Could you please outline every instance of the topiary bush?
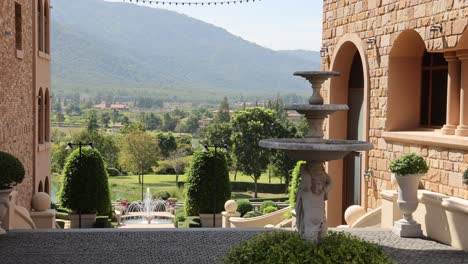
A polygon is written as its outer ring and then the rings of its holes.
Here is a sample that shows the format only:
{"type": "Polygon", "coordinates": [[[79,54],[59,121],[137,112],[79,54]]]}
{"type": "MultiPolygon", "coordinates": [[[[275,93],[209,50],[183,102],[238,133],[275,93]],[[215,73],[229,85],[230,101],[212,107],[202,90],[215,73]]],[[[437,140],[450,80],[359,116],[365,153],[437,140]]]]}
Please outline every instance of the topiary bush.
{"type": "Polygon", "coordinates": [[[171,196],[171,194],[167,191],[160,191],[156,192],[153,196],[153,199],[159,199],[166,200],[170,198],[171,196]]]}
{"type": "Polygon", "coordinates": [[[260,216],[262,215],[262,213],[255,211],[250,211],[246,213],[241,217],[246,218],[250,218],[260,216]]]}
{"type": "Polygon", "coordinates": [[[200,213],[213,213],[213,201],[215,201],[215,212],[220,214],[224,209],[224,203],[231,198],[231,188],[229,178],[228,166],[224,155],[219,150],[217,154],[213,151],[204,152],[198,151],[194,153],[190,168],[187,173],[187,180],[185,184],[185,208],[187,216],[196,216],[200,213]]]}
{"type": "Polygon", "coordinates": [[[79,149],[75,149],[68,157],[62,175],[62,181],[61,188],[59,192],[59,199],[61,202],[61,206],[69,209],[76,213],[97,213],[107,215],[111,207],[108,182],[108,176],[104,166],[103,160],[99,152],[95,149],[82,148],[80,157],[79,149]]]}
{"type": "Polygon", "coordinates": [[[7,189],[12,187],[17,184],[21,183],[25,176],[25,170],[23,164],[14,156],[8,153],[0,151],[0,189],[7,189]]]}
{"type": "Polygon", "coordinates": [[[301,239],[297,232],[279,231],[258,235],[249,240],[245,240],[238,246],[230,249],[222,260],[223,263],[230,264],[249,264],[266,263],[270,264],[297,263],[309,263],[313,264],[332,263],[355,263],[378,264],[388,264],[392,263],[390,257],[386,255],[381,246],[361,239],[344,232],[329,232],[329,236],[324,239],[320,245],[315,245],[307,241],[301,239]]]}
{"type": "Polygon", "coordinates": [[[410,153],[402,156],[401,158],[392,161],[390,165],[390,171],[395,174],[399,176],[403,176],[413,174],[419,174],[428,172],[428,167],[423,157],[420,156],[414,153],[410,153]]]}
{"type": "Polygon", "coordinates": [[[264,210],[268,207],[272,207],[276,208],[277,211],[279,208],[278,206],[274,201],[270,200],[265,200],[267,201],[263,201],[260,206],[260,213],[261,211],[264,215],[265,214],[264,210]]]}
{"type": "Polygon", "coordinates": [[[292,173],[292,176],[289,188],[289,202],[290,206],[294,208],[296,204],[296,195],[301,183],[301,179],[300,170],[301,165],[307,163],[304,161],[298,161],[295,166],[292,173]]]}
{"type": "Polygon", "coordinates": [[[237,210],[241,215],[239,216],[243,217],[246,213],[251,211],[253,210],[253,206],[249,200],[247,199],[239,199],[241,200],[237,200],[238,209],[237,210]]]}
{"type": "Polygon", "coordinates": [[[263,214],[268,214],[274,212],[278,210],[278,207],[270,206],[269,206],[265,208],[261,211],[262,213],[263,214]]]}

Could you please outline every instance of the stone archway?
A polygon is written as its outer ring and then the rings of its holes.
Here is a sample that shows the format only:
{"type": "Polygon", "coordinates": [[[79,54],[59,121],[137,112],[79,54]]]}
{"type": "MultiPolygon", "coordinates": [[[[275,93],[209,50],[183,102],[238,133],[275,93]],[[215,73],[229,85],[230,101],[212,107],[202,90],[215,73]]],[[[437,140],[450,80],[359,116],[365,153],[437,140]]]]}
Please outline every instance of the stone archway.
{"type": "MultiPolygon", "coordinates": [[[[332,78],[329,83],[329,97],[328,99],[330,104],[345,104],[350,105],[351,110],[347,112],[338,112],[330,116],[327,129],[328,138],[339,139],[352,139],[368,141],[369,119],[369,68],[367,58],[366,43],[356,35],[352,34],[346,34],[337,44],[332,57],[330,69],[342,73],[340,77],[332,78]]],[[[365,205],[366,197],[366,189],[365,182],[362,178],[367,164],[367,153],[352,153],[343,160],[329,162],[327,166],[328,170],[333,182],[333,187],[329,196],[329,201],[327,209],[327,217],[330,226],[336,226],[343,223],[344,210],[350,205],[356,203],[365,205]]]]}
{"type": "Polygon", "coordinates": [[[406,30],[399,34],[395,40],[389,55],[388,82],[387,117],[385,131],[413,130],[420,127],[420,100],[415,100],[415,98],[421,98],[421,71],[423,54],[426,49],[424,42],[419,34],[414,30],[406,30]]]}

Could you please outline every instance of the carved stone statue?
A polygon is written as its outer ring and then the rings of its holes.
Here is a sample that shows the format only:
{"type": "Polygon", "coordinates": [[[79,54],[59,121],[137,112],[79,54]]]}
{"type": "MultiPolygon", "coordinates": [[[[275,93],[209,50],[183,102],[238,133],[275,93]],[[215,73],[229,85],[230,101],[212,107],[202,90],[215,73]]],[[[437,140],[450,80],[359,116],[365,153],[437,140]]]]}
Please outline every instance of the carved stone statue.
{"type": "Polygon", "coordinates": [[[326,236],[327,229],[325,211],[325,202],[327,199],[327,195],[331,185],[330,177],[326,174],[322,162],[309,162],[301,165],[301,179],[302,177],[300,188],[297,194],[296,205],[297,227],[301,238],[317,243],[322,238],[326,236]]]}

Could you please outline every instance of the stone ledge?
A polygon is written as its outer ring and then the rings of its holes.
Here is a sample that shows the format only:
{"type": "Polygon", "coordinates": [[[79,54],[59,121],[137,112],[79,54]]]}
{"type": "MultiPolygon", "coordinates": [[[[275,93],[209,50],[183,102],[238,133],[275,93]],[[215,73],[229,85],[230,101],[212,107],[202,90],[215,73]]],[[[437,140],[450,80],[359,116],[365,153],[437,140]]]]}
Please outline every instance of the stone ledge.
{"type": "Polygon", "coordinates": [[[386,141],[407,143],[441,147],[453,149],[468,150],[468,137],[464,137],[449,135],[443,135],[433,129],[432,131],[402,131],[382,132],[382,136],[386,141]]]}

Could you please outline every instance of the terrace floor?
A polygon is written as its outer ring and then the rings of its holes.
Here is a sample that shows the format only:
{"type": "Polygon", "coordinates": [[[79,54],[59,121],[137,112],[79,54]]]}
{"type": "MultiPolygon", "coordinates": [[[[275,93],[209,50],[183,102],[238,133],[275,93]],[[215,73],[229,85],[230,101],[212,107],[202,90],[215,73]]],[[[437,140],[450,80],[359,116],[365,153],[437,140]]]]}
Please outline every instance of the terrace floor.
{"type": "MultiPolygon", "coordinates": [[[[39,263],[137,263],[216,263],[218,258],[223,256],[228,248],[238,244],[242,239],[248,239],[257,234],[268,231],[263,229],[122,229],[85,229],[81,230],[14,231],[0,237],[0,264],[39,263]]],[[[381,229],[356,230],[352,228],[349,232],[365,239],[381,244],[397,263],[450,264],[468,264],[468,253],[430,240],[420,239],[403,239],[392,234],[389,230],[381,229]]]]}

